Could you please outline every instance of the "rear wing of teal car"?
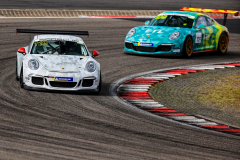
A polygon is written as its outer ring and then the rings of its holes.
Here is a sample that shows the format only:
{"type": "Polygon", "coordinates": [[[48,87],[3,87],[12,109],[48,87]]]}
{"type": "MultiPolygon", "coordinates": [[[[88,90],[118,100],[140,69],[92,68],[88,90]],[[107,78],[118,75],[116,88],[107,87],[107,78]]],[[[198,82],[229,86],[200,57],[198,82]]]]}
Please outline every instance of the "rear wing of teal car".
{"type": "Polygon", "coordinates": [[[224,14],[224,19],[223,24],[225,27],[226,23],[226,22],[228,14],[234,14],[234,16],[239,16],[239,11],[227,10],[210,9],[196,8],[192,8],[184,7],[179,10],[181,11],[185,11],[196,12],[211,13],[220,13],[224,14]]]}

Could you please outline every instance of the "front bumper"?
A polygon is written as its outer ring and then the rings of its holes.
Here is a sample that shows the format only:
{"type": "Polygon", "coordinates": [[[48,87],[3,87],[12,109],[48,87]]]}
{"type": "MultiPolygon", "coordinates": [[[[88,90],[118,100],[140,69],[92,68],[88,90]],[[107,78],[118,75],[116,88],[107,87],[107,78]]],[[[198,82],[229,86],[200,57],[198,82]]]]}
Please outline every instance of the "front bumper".
{"type": "Polygon", "coordinates": [[[130,41],[126,39],[124,45],[124,53],[132,54],[136,54],[153,55],[177,55],[175,56],[181,55],[182,51],[182,44],[178,41],[180,40],[174,40],[170,42],[164,43],[165,42],[154,41],[152,44],[150,40],[149,42],[145,44],[148,44],[149,46],[140,45],[145,43],[144,42],[132,41],[130,41]]]}
{"type": "Polygon", "coordinates": [[[25,83],[24,88],[28,89],[47,90],[71,91],[97,91],[98,89],[99,84],[100,80],[100,70],[92,73],[86,72],[85,71],[79,72],[66,73],[62,72],[54,72],[46,71],[46,72],[42,74],[37,71],[34,71],[28,68],[25,68],[23,73],[24,85],[25,83]],[[64,77],[64,80],[59,80],[59,76],[60,78],[64,77]]]}

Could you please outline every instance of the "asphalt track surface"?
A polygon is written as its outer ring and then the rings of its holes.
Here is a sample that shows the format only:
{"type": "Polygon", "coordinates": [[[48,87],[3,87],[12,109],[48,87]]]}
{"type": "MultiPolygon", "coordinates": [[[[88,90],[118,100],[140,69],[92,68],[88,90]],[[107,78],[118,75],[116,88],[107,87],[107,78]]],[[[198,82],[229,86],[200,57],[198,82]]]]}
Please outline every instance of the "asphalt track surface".
{"type": "Polygon", "coordinates": [[[147,0],[149,1],[143,0],[120,0],[122,1],[116,0],[78,0],[37,0],[23,0],[19,1],[15,0],[1,0],[0,5],[0,9],[58,9],[64,9],[87,10],[142,10],[178,10],[183,7],[189,7],[200,8],[220,9],[233,10],[240,10],[240,1],[238,0],[181,0],[147,0]]]}
{"type": "MultiPolygon", "coordinates": [[[[229,136],[177,124],[139,112],[120,103],[113,98],[109,92],[109,88],[112,83],[126,76],[138,73],[157,69],[217,62],[240,61],[240,35],[232,32],[229,46],[229,50],[227,56],[220,56],[215,53],[206,53],[196,54],[190,59],[167,57],[155,57],[139,56],[123,54],[123,46],[126,33],[133,27],[144,24],[145,19],[90,19],[72,18],[35,19],[37,18],[23,19],[12,19],[1,19],[0,26],[1,30],[0,49],[0,100],[0,159],[35,159],[137,159],[238,159],[240,156],[240,140],[238,136],[229,136]],[[97,50],[101,53],[96,59],[101,65],[103,84],[102,92],[98,95],[93,95],[85,93],[69,93],[47,92],[32,91],[21,89],[18,81],[15,80],[15,72],[16,52],[18,48],[28,45],[31,37],[27,34],[15,34],[15,28],[74,30],[88,30],[91,37],[81,36],[90,50],[97,50]]],[[[231,25],[231,21],[229,21],[228,25],[231,25]]],[[[240,22],[236,20],[239,26],[240,22]]]]}

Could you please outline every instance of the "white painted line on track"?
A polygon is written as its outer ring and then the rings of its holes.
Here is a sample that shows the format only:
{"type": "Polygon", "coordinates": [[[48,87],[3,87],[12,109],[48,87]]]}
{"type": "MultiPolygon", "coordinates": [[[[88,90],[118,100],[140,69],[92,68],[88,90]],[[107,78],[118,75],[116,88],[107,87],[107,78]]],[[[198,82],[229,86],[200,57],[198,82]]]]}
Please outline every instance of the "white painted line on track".
{"type": "Polygon", "coordinates": [[[172,117],[169,117],[169,118],[177,120],[191,119],[195,119],[197,117],[193,116],[176,116],[172,117]]]}
{"type": "Polygon", "coordinates": [[[133,88],[133,87],[142,88],[148,88],[152,86],[150,85],[138,85],[126,84],[122,84],[124,85],[120,85],[120,87],[133,88]]]}
{"type": "MultiPolygon", "coordinates": [[[[157,75],[165,76],[165,75],[169,77],[170,76],[178,76],[182,74],[179,73],[153,73],[157,75]]],[[[166,71],[168,71],[167,69],[166,71]]]]}
{"type": "Polygon", "coordinates": [[[222,69],[226,68],[223,66],[219,66],[215,65],[217,66],[210,65],[212,66],[208,66],[196,67],[192,67],[187,69],[222,69]]]}
{"type": "Polygon", "coordinates": [[[181,121],[187,122],[190,123],[199,123],[208,122],[204,119],[195,118],[191,119],[182,119],[181,121]]]}
{"type": "Polygon", "coordinates": [[[117,90],[120,91],[133,91],[144,92],[148,92],[149,89],[125,89],[121,88],[117,90]]]}
{"type": "Polygon", "coordinates": [[[216,66],[221,66],[225,67],[234,68],[236,66],[232,65],[213,65],[216,66]]]}
{"type": "Polygon", "coordinates": [[[165,79],[166,80],[170,78],[166,77],[160,77],[154,76],[156,77],[153,76],[151,77],[140,77],[138,78],[151,79],[163,79],[164,80],[165,79]]]}
{"type": "Polygon", "coordinates": [[[158,73],[155,73],[151,74],[145,76],[152,77],[165,77],[172,78],[177,77],[175,75],[171,74],[158,73]]]}
{"type": "Polygon", "coordinates": [[[219,124],[212,122],[204,122],[202,123],[188,123],[190,124],[200,126],[217,126],[219,124]]]}
{"type": "MultiPolygon", "coordinates": [[[[124,100],[130,103],[138,102],[142,102],[142,100],[124,100]]],[[[147,100],[143,100],[146,102],[157,102],[152,99],[149,99],[147,100]]]]}

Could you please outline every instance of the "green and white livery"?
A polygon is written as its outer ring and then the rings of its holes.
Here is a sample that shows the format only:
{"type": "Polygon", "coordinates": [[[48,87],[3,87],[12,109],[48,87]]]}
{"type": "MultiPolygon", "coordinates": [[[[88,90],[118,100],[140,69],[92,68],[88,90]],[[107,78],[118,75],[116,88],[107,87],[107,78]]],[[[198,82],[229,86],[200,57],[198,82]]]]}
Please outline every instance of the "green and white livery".
{"type": "Polygon", "coordinates": [[[144,26],[140,26],[132,28],[128,33],[125,40],[124,49],[124,53],[135,54],[158,55],[172,55],[190,57],[194,53],[198,52],[213,51],[217,51],[221,54],[225,54],[227,52],[229,39],[229,33],[226,27],[219,24],[213,19],[205,14],[192,12],[180,11],[168,11],[160,14],[150,21],[146,21],[144,26]]]}

